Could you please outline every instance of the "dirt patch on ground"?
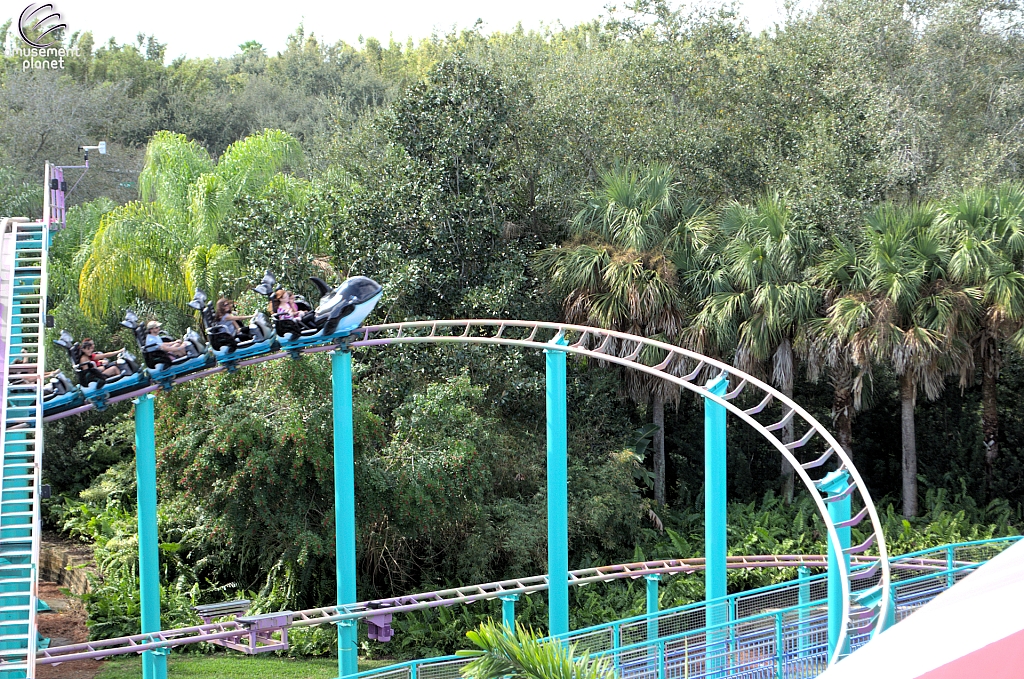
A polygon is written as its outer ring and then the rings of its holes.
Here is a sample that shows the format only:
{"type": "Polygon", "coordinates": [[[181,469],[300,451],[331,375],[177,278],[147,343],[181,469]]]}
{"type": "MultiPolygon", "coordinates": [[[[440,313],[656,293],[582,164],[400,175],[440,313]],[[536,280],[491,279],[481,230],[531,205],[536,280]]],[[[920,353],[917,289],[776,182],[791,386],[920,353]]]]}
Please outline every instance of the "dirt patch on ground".
{"type": "Polygon", "coordinates": [[[44,530],[40,549],[39,578],[69,588],[73,593],[81,595],[89,591],[88,573],[92,571],[93,554],[91,546],[69,540],[56,533],[44,530]]]}
{"type": "MultiPolygon", "coordinates": [[[[54,583],[39,581],[39,597],[50,606],[51,611],[39,613],[37,617],[38,632],[45,638],[50,637],[50,647],[80,643],[88,641],[88,631],[86,625],[86,612],[83,604],[76,596],[62,593],[62,588],[54,583]]],[[[38,665],[36,675],[38,679],[94,679],[104,665],[99,661],[93,660],[84,660],[56,665],[38,665]]]]}

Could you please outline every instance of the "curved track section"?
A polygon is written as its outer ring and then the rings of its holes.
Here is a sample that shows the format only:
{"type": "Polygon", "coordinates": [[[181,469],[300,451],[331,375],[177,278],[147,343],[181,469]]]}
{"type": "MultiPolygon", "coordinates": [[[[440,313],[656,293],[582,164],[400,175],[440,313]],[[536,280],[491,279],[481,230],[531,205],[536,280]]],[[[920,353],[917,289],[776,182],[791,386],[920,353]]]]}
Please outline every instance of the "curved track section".
{"type": "Polygon", "coordinates": [[[362,338],[348,342],[351,347],[385,346],[395,344],[461,342],[529,347],[539,349],[551,348],[554,342],[567,342],[562,349],[571,353],[637,370],[671,382],[697,395],[718,403],[759,432],[790,464],[809,491],[827,528],[829,541],[837,554],[859,555],[876,546],[878,551],[878,567],[858,575],[862,578],[878,580],[869,590],[878,597],[878,605],[850,630],[851,586],[849,574],[840,568],[843,596],[843,621],[840,638],[829,664],[838,660],[851,632],[861,633],[879,631],[890,609],[890,568],[881,522],[866,486],[846,452],[828,430],[793,400],[764,382],[727,364],[674,345],[624,333],[585,326],[541,322],[476,319],[468,320],[410,322],[366,327],[357,332],[362,338]],[[849,472],[851,486],[842,496],[824,497],[811,473],[820,473],[833,456],[837,459],[836,469],[849,472]],[[862,508],[852,520],[838,525],[830,519],[826,502],[853,496],[859,497],[862,508]],[[856,525],[869,517],[871,530],[862,543],[843,550],[836,529],[856,525]],[[721,397],[712,393],[697,380],[720,376],[729,377],[730,391],[721,397]],[[793,423],[799,438],[789,443],[783,442],[775,433],[793,423]],[[766,417],[773,411],[781,411],[774,417],[766,417]],[[811,458],[803,462],[797,455],[811,458]],[[774,401],[780,408],[770,408],[774,401]]]}
{"type": "MultiPolygon", "coordinates": [[[[366,618],[378,614],[384,609],[393,614],[488,601],[511,595],[527,595],[548,590],[548,575],[530,577],[357,603],[311,609],[288,613],[290,620],[279,627],[288,629],[335,623],[345,620],[366,618]]],[[[152,650],[156,648],[178,646],[224,639],[233,639],[250,631],[245,624],[234,620],[65,646],[41,650],[37,657],[38,664],[51,664],[152,650]]],[[[646,561],[570,571],[570,585],[578,586],[624,579],[633,579],[656,574],[666,576],[691,574],[703,571],[706,565],[703,558],[646,561]]],[[[732,570],[749,570],[765,568],[794,568],[799,566],[827,569],[827,555],[754,555],[727,557],[727,567],[732,570]]],[[[892,568],[913,573],[944,572],[953,566],[968,567],[976,564],[970,561],[956,561],[951,565],[949,559],[923,555],[894,560],[892,568]]],[[[850,565],[861,570],[872,567],[879,561],[877,556],[853,556],[850,565]]]]}
{"type": "MultiPolygon", "coordinates": [[[[837,662],[851,633],[861,635],[879,630],[891,610],[890,569],[881,523],[864,481],[837,440],[810,414],[783,393],[764,382],[725,363],[674,345],[615,331],[577,325],[530,321],[490,319],[419,321],[363,327],[339,342],[303,349],[303,354],[363,347],[385,347],[390,345],[460,343],[513,346],[542,350],[557,346],[568,353],[633,369],[670,382],[701,397],[716,402],[760,433],[791,465],[809,492],[827,529],[828,539],[835,552],[856,556],[877,548],[876,565],[856,575],[869,584],[856,597],[878,601],[852,624],[850,611],[853,605],[850,575],[840,568],[843,603],[841,635],[829,664],[837,662]],[[851,486],[839,496],[826,497],[817,487],[827,462],[835,458],[835,469],[848,471],[851,486]],[[830,519],[826,503],[855,495],[862,508],[850,521],[837,524],[830,519]],[[844,550],[836,530],[857,525],[867,517],[871,527],[862,543],[844,550]],[[730,390],[722,397],[712,393],[705,386],[708,380],[723,376],[729,379],[730,390]],[[786,443],[776,434],[792,423],[798,439],[786,443]]],[[[289,353],[279,352],[241,361],[237,365],[242,366],[289,357],[289,353]]],[[[226,370],[220,366],[179,377],[176,384],[226,370]]],[[[94,408],[89,404],[44,418],[48,422],[94,408]]],[[[160,388],[153,385],[109,400],[114,403],[160,388]]]]}

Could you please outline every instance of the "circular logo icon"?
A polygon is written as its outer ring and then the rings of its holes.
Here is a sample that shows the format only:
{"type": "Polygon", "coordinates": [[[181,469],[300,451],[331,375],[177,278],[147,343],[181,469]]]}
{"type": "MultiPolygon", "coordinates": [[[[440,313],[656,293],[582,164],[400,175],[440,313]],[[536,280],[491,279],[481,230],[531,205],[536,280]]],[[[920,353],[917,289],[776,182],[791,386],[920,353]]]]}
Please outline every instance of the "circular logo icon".
{"type": "Polygon", "coordinates": [[[36,48],[46,48],[56,42],[59,36],[58,32],[67,29],[67,25],[61,21],[61,14],[56,11],[52,3],[41,4],[37,6],[33,3],[24,9],[19,18],[18,29],[19,35],[24,42],[36,48]]]}

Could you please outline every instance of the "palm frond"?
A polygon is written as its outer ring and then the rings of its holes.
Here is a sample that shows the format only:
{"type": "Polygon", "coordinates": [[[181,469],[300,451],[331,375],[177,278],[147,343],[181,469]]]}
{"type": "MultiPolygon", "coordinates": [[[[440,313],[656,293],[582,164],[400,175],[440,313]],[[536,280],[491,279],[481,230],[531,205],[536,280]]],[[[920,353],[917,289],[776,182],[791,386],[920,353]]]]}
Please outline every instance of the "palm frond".
{"type": "Polygon", "coordinates": [[[213,170],[214,164],[207,151],[195,141],[189,141],[184,135],[165,131],[157,131],[147,145],[144,166],[139,178],[140,197],[142,201],[156,203],[174,219],[187,214],[190,187],[198,177],[213,170]]]}
{"type": "Polygon", "coordinates": [[[606,658],[592,658],[589,654],[577,655],[576,645],[555,639],[543,640],[531,630],[518,625],[514,633],[503,626],[492,623],[485,623],[475,630],[468,632],[467,636],[480,650],[459,651],[458,655],[470,657],[475,659],[463,667],[460,674],[467,679],[497,679],[504,677],[519,679],[614,679],[617,675],[606,658]]]}
{"type": "Polygon", "coordinates": [[[231,200],[246,194],[256,195],[283,168],[300,166],[305,160],[299,141],[283,130],[267,129],[259,133],[250,135],[230,145],[218,161],[215,171],[224,181],[230,192],[231,200]]]}
{"type": "Polygon", "coordinates": [[[153,212],[148,206],[135,202],[121,206],[104,215],[95,235],[90,253],[83,265],[79,281],[80,301],[84,309],[95,316],[117,312],[140,295],[156,300],[184,303],[190,296],[185,288],[181,268],[181,258],[187,250],[171,229],[167,229],[155,219],[153,212]]]}

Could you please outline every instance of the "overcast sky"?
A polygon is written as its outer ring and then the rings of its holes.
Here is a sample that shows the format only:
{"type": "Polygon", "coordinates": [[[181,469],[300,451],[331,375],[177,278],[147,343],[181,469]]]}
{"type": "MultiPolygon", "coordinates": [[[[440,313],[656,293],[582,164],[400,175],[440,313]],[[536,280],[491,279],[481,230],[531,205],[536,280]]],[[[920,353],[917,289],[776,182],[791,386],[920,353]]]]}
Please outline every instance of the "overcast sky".
{"type": "MultiPolygon", "coordinates": [[[[411,37],[416,41],[430,36],[432,32],[446,33],[454,26],[469,27],[482,18],[485,30],[512,30],[519,21],[527,29],[561,23],[569,27],[607,13],[608,0],[520,0],[485,3],[466,0],[247,0],[173,0],[165,3],[142,0],[52,0],[71,32],[90,30],[98,43],[114,35],[118,42],[133,41],[139,32],[155,35],[159,41],[168,45],[167,56],[229,56],[237,51],[237,46],[251,39],[262,43],[271,55],[284,49],[286,38],[299,24],[329,42],[340,40],[356,45],[359,37],[376,37],[386,43],[390,35],[402,42],[411,37]]],[[[770,26],[782,17],[782,0],[740,0],[739,5],[754,32],[770,26]]],[[[0,23],[10,17],[16,21],[29,0],[0,0],[0,23]]]]}

